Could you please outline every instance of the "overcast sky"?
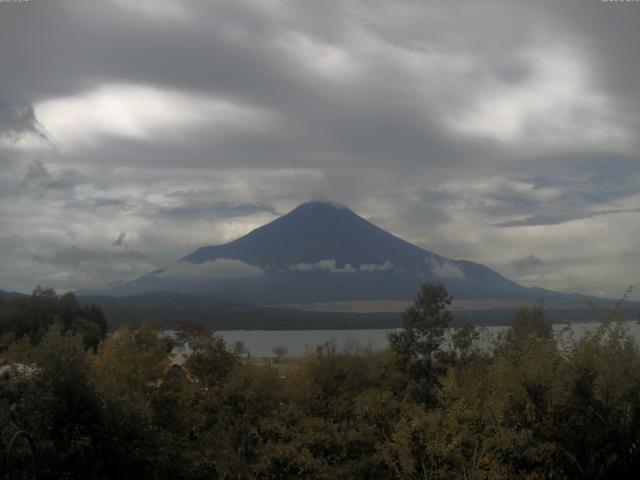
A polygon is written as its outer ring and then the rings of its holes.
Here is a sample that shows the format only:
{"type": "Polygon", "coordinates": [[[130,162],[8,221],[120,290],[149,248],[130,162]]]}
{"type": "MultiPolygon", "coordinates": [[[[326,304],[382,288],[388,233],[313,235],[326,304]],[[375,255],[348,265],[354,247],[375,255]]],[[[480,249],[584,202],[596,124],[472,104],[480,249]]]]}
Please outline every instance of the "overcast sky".
{"type": "Polygon", "coordinates": [[[136,0],[5,1],[0,1],[0,288],[30,291],[37,284],[64,289],[103,287],[114,281],[130,279],[187,254],[199,246],[227,242],[313,198],[342,202],[369,220],[403,238],[440,255],[482,263],[527,286],[619,297],[640,275],[640,2],[585,0],[422,1],[136,0]]]}

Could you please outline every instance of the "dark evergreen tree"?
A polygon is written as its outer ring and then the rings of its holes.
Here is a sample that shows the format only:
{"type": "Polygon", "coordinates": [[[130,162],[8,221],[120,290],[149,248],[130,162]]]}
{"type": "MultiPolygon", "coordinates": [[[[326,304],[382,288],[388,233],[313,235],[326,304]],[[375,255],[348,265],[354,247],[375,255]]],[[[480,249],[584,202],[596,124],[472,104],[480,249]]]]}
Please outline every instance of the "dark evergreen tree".
{"type": "Polygon", "coordinates": [[[451,320],[451,315],[448,308],[452,300],[443,284],[426,283],[422,285],[421,290],[413,304],[406,311],[403,316],[402,329],[389,335],[390,346],[396,355],[398,368],[407,375],[407,393],[415,400],[429,404],[434,403],[433,389],[437,382],[438,369],[434,367],[434,361],[440,352],[440,348],[445,331],[451,320]]]}

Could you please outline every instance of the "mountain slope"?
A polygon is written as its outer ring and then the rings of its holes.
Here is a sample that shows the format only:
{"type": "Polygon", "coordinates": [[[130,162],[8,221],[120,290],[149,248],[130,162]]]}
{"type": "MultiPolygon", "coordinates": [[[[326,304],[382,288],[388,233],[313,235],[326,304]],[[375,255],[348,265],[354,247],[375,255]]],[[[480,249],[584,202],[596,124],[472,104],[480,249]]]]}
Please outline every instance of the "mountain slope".
{"type": "Polygon", "coordinates": [[[348,262],[351,266],[382,264],[388,260],[399,266],[410,267],[421,261],[425,254],[434,255],[398,238],[363,219],[347,208],[324,202],[310,202],[301,205],[289,213],[253,231],[237,240],[223,245],[203,247],[182,259],[196,264],[221,258],[236,259],[265,268],[308,263],[312,264],[332,258],[338,267],[342,269],[348,262]]]}
{"type": "Polygon", "coordinates": [[[21,298],[27,296],[27,295],[22,293],[11,291],[0,290],[0,299],[7,299],[21,298]]]}
{"type": "Polygon", "coordinates": [[[456,298],[558,299],[575,299],[581,296],[556,293],[542,289],[522,287],[483,265],[467,261],[448,259],[418,247],[395,236],[374,225],[345,207],[325,202],[309,202],[299,206],[287,214],[228,244],[202,247],[173,264],[103,293],[109,295],[129,295],[153,291],[169,291],[219,298],[249,304],[307,303],[352,300],[380,300],[413,299],[421,283],[428,281],[442,281],[456,298]]]}
{"type": "Polygon", "coordinates": [[[301,205],[289,213],[235,241],[223,245],[203,247],[182,259],[187,262],[198,264],[219,259],[233,259],[257,266],[268,272],[282,274],[296,272],[324,271],[332,273],[351,274],[343,283],[351,283],[353,275],[360,273],[368,274],[389,271],[394,277],[411,272],[424,279],[449,281],[480,278],[493,288],[518,289],[519,286],[484,266],[472,262],[450,260],[420,248],[393,235],[372,224],[345,207],[325,202],[310,202],[301,205]]]}

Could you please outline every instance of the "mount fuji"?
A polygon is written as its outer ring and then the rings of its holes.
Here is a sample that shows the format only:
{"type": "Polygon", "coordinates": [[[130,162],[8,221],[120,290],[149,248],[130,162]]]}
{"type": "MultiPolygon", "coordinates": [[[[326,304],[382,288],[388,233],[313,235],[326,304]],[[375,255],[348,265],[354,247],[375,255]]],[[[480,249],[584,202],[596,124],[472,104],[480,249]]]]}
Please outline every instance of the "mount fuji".
{"type": "Polygon", "coordinates": [[[422,282],[433,281],[442,282],[456,299],[572,300],[586,297],[521,286],[483,265],[469,261],[449,259],[409,243],[374,225],[344,206],[326,202],[307,202],[290,212],[234,241],[221,245],[201,247],[171,265],[157,270],[105,292],[109,295],[129,295],[155,291],[164,291],[217,298],[250,304],[300,304],[360,300],[412,300],[422,282]]]}

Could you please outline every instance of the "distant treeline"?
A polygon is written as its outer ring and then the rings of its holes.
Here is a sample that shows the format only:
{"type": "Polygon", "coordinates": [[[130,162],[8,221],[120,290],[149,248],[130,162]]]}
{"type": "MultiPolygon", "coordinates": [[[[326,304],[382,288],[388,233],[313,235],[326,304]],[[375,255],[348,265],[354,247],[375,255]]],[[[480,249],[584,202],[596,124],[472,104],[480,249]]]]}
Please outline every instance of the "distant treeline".
{"type": "Polygon", "coordinates": [[[196,322],[218,330],[295,330],[326,329],[395,328],[400,325],[401,315],[397,313],[377,313],[369,314],[310,312],[287,308],[273,308],[234,303],[212,298],[187,295],[169,292],[154,292],[122,297],[100,296],[79,297],[81,302],[99,305],[107,317],[111,328],[126,324],[139,325],[148,321],[158,328],[176,329],[185,321],[196,322]]]}
{"type": "MultiPolygon", "coordinates": [[[[110,330],[115,330],[124,324],[135,325],[150,323],[157,329],[177,329],[185,321],[199,323],[216,330],[316,330],[393,329],[401,326],[402,314],[390,312],[362,313],[304,311],[291,308],[257,306],[230,302],[214,298],[167,292],[152,292],[128,296],[79,296],[76,301],[79,306],[97,306],[103,313],[110,330]]],[[[467,322],[480,326],[508,326],[516,313],[517,308],[452,311],[452,326],[460,326],[467,322]]],[[[586,305],[560,309],[545,308],[546,317],[554,323],[563,323],[568,320],[576,322],[597,322],[604,313],[616,303],[604,300],[595,308],[590,308],[586,305]]],[[[638,320],[640,313],[640,302],[626,304],[620,318],[638,320]]],[[[0,302],[13,300],[15,305],[29,304],[28,295],[10,294],[0,291],[0,302]]],[[[34,295],[42,295],[42,289],[36,289],[34,295]]],[[[66,294],[66,299],[74,298],[72,294],[66,294]]]]}
{"type": "Polygon", "coordinates": [[[489,349],[479,349],[479,333],[471,323],[458,327],[452,337],[453,349],[442,348],[446,328],[451,324],[450,298],[442,285],[426,284],[402,319],[402,328],[389,336],[389,348],[379,353],[356,347],[341,351],[329,343],[300,358],[282,358],[271,366],[247,360],[240,345],[232,348],[207,327],[188,321],[172,341],[147,324],[136,328],[124,326],[105,337],[104,319],[99,308],[79,306],[73,297],[41,289],[27,299],[0,304],[4,377],[0,375],[0,441],[12,424],[33,433],[39,453],[39,479],[373,479],[636,479],[640,474],[640,350],[623,323],[618,321],[619,305],[603,316],[597,330],[573,340],[569,326],[559,343],[541,307],[520,310],[489,349]],[[193,353],[186,361],[168,358],[176,345],[188,345],[193,353]]]}
{"type": "Polygon", "coordinates": [[[37,287],[30,296],[16,294],[0,296],[0,351],[4,345],[16,338],[28,338],[32,344],[37,344],[46,334],[54,323],[59,323],[66,332],[77,334],[82,337],[87,347],[96,348],[99,342],[105,337],[107,330],[107,320],[102,310],[94,304],[80,303],[72,292],[59,296],[54,290],[37,287]]]}
{"type": "MultiPolygon", "coordinates": [[[[287,330],[390,329],[400,327],[402,320],[401,313],[381,313],[312,312],[287,308],[254,306],[223,301],[218,299],[167,292],[155,292],[122,297],[102,296],[79,297],[80,302],[98,305],[104,312],[110,327],[115,329],[124,324],[139,325],[148,321],[158,328],[177,329],[183,321],[191,321],[205,325],[217,330],[287,330]]],[[[498,325],[503,326],[509,325],[517,309],[503,309],[456,311],[452,313],[452,326],[458,326],[470,322],[478,326],[498,325]]],[[[587,308],[587,304],[568,309],[545,309],[546,317],[555,323],[561,323],[569,319],[581,322],[591,322],[599,320],[601,313],[596,309],[587,308]]],[[[625,317],[636,319],[640,310],[640,305],[636,304],[624,310],[625,317]]],[[[607,309],[611,302],[601,304],[600,309],[607,309]]]]}

